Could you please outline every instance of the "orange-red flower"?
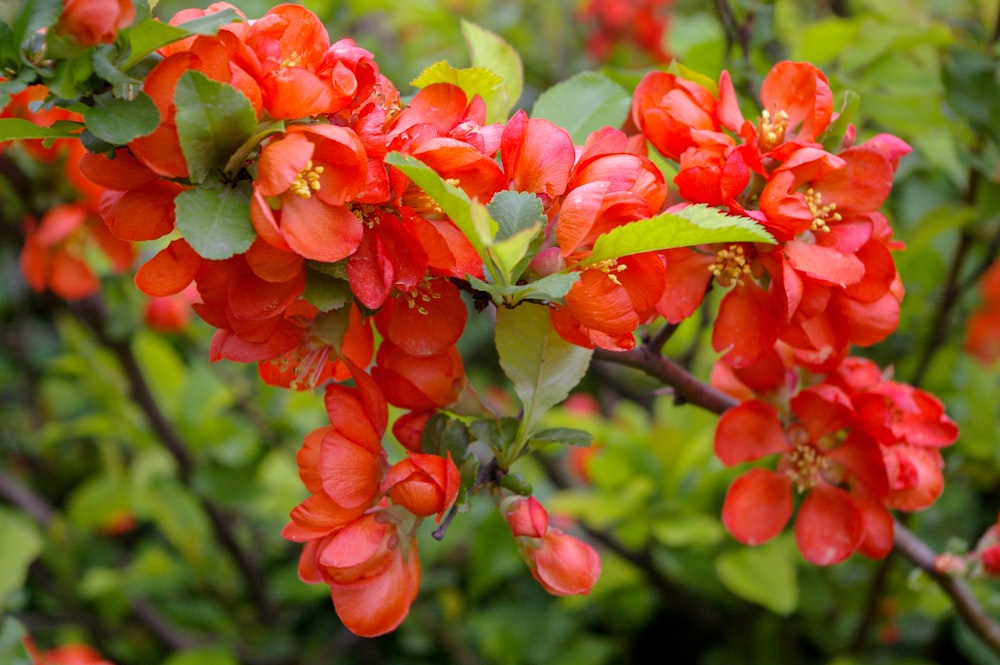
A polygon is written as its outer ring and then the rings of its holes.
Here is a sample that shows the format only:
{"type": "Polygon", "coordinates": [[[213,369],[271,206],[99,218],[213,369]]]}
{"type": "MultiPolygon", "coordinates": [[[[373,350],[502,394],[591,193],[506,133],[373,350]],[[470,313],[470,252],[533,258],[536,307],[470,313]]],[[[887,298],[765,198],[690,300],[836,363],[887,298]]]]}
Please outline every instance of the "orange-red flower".
{"type": "Polygon", "coordinates": [[[267,144],[262,151],[251,206],[251,219],[259,237],[279,249],[293,252],[305,258],[326,262],[339,261],[354,252],[361,242],[363,229],[361,222],[348,205],[365,184],[368,165],[364,147],[356,134],[351,129],[330,125],[296,126],[289,127],[285,134],[267,144]]]}
{"type": "Polygon", "coordinates": [[[97,44],[113,42],[119,30],[131,24],[136,13],[131,0],[66,0],[54,30],[66,36],[81,47],[90,47],[97,44]]]}
{"type": "Polygon", "coordinates": [[[425,517],[436,513],[438,522],[457,497],[461,482],[459,472],[449,453],[446,457],[420,453],[410,453],[407,457],[391,467],[383,482],[382,488],[395,504],[402,505],[418,517],[425,517]]]}

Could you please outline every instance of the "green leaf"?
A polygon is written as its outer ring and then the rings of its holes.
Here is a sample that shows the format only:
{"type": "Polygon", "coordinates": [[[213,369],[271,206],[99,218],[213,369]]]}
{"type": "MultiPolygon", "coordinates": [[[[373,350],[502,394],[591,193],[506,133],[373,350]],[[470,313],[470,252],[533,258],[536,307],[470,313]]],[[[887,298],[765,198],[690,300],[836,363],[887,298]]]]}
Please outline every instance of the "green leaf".
{"type": "Polygon", "coordinates": [[[715,546],[725,537],[726,531],[717,517],[701,514],[671,516],[664,518],[651,525],[651,534],[659,542],[669,547],[706,546],[715,546]]]}
{"type": "Polygon", "coordinates": [[[253,133],[257,125],[256,111],[245,95],[228,84],[217,82],[194,70],[188,70],[179,78],[175,91],[176,119],[178,138],[188,166],[190,180],[199,184],[214,170],[224,168],[230,157],[253,133]]]}
{"type": "Polygon", "coordinates": [[[850,90],[846,90],[842,106],[837,118],[827,129],[819,139],[825,149],[835,153],[839,151],[844,138],[860,106],[860,95],[850,90]]]}
{"type": "Polygon", "coordinates": [[[121,65],[121,70],[126,72],[137,63],[158,48],[195,34],[206,35],[215,35],[222,26],[242,20],[234,9],[226,9],[221,11],[210,13],[177,26],[172,26],[152,18],[148,18],[121,32],[129,45],[130,57],[121,65]]]}
{"type": "MultiPolygon", "coordinates": [[[[506,120],[507,116],[522,94],[523,88],[523,64],[517,51],[499,36],[463,19],[460,21],[462,33],[470,52],[473,67],[489,69],[498,75],[505,83],[508,100],[508,104],[496,121],[506,120]]],[[[488,116],[487,122],[492,122],[488,116]]]]}
{"type": "MultiPolygon", "coordinates": [[[[78,138],[78,131],[70,131],[65,124],[58,127],[42,127],[28,120],[20,118],[1,118],[0,123],[0,141],[16,140],[21,139],[78,138]]],[[[81,127],[74,125],[77,130],[81,127]]]]}
{"type": "Polygon", "coordinates": [[[767,608],[777,614],[787,616],[794,611],[798,603],[798,588],[794,546],[790,539],[779,538],[754,548],[743,547],[722,552],[715,559],[715,570],[723,585],[736,595],[767,608]]]}
{"type": "Polygon", "coordinates": [[[308,302],[323,312],[339,309],[352,302],[353,294],[350,288],[349,282],[341,278],[333,276],[321,271],[307,268],[305,289],[303,295],[308,302]]]}
{"type": "Polygon", "coordinates": [[[702,204],[696,204],[672,213],[663,213],[648,219],[631,222],[598,237],[590,256],[578,265],[584,266],[637,253],[710,243],[731,242],[751,242],[774,243],[773,238],[759,225],[749,218],[732,216],[702,204]]]}
{"type": "Polygon", "coordinates": [[[491,284],[471,276],[466,277],[474,289],[488,293],[493,297],[494,302],[511,307],[525,301],[561,302],[561,300],[579,278],[579,272],[553,273],[533,282],[515,285],[491,284]]]}
{"type": "Polygon", "coordinates": [[[175,202],[177,227],[185,239],[198,254],[206,259],[221,260],[246,251],[256,237],[250,218],[251,183],[242,180],[235,188],[196,188],[185,191],[177,196],[175,202]]]}
{"type": "Polygon", "coordinates": [[[503,240],[512,236],[518,232],[533,227],[539,223],[544,223],[546,219],[543,210],[542,202],[537,195],[529,192],[518,192],[510,190],[505,190],[497,193],[486,207],[492,218],[497,222],[498,229],[494,240],[503,240]]]}
{"type": "Polygon", "coordinates": [[[442,60],[431,65],[410,83],[419,89],[435,83],[449,83],[460,87],[466,94],[470,101],[474,95],[479,95],[485,103],[487,111],[486,120],[489,123],[505,121],[510,104],[507,86],[499,74],[483,67],[456,68],[446,61],[442,60]]]}
{"type": "Polygon", "coordinates": [[[149,134],[155,130],[160,121],[160,114],[153,100],[141,91],[133,100],[114,98],[99,101],[97,105],[88,108],[83,114],[84,120],[90,132],[98,138],[112,144],[123,145],[136,138],[149,134]]]}
{"type": "Polygon", "coordinates": [[[538,245],[535,241],[541,239],[542,224],[537,222],[535,226],[518,231],[512,236],[504,240],[494,243],[489,249],[489,254],[493,262],[504,278],[503,283],[512,284],[517,281],[530,259],[529,250],[533,244],[538,245]]]}
{"type": "Polygon", "coordinates": [[[471,210],[472,203],[463,190],[446,182],[433,169],[414,157],[394,152],[385,156],[385,163],[400,169],[416,184],[420,187],[438,204],[470,242],[484,262],[488,260],[486,246],[492,241],[492,234],[483,236],[472,219],[471,210]]]}
{"type": "Polygon", "coordinates": [[[606,126],[621,127],[627,118],[631,103],[631,97],[625,88],[598,72],[586,71],[575,75],[543,92],[536,101],[531,112],[532,117],[547,119],[569,132],[575,144],[582,145],[591,133],[606,126]]]}
{"type": "Polygon", "coordinates": [[[42,539],[35,524],[22,514],[2,507],[0,511],[0,543],[3,543],[3,555],[0,559],[0,611],[7,607],[7,597],[24,584],[29,566],[42,550],[42,539]]]}
{"type": "Polygon", "coordinates": [[[163,665],[239,665],[234,658],[228,651],[220,647],[206,648],[177,652],[171,655],[167,660],[163,661],[163,665]]]}
{"type": "Polygon", "coordinates": [[[557,334],[550,320],[548,308],[541,305],[526,303],[512,309],[500,308],[497,313],[495,340],[501,367],[512,382],[523,408],[519,439],[523,441],[547,410],[565,399],[586,373],[593,351],[570,344],[557,334]]]}
{"type": "Polygon", "coordinates": [[[534,433],[531,438],[531,445],[539,447],[553,443],[579,447],[587,447],[591,445],[593,441],[593,436],[590,432],[574,428],[562,427],[550,428],[534,433]]]}

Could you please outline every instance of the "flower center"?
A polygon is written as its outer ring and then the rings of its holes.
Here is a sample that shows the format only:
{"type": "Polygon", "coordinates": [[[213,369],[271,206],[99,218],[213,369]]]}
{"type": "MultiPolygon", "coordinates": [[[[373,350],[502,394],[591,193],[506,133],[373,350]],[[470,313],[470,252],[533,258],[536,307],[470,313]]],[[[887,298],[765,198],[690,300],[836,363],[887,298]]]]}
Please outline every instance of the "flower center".
{"type": "Polygon", "coordinates": [[[281,67],[299,67],[302,60],[302,55],[298,51],[294,51],[286,58],[280,62],[281,67]]]}
{"type": "Polygon", "coordinates": [[[428,312],[424,305],[442,296],[439,293],[427,291],[419,287],[410,292],[404,294],[405,299],[409,309],[415,309],[419,314],[427,316],[428,312]]]}
{"type": "Polygon", "coordinates": [[[816,231],[829,232],[830,228],[827,222],[837,222],[841,221],[842,217],[839,213],[835,212],[837,206],[836,202],[823,205],[822,201],[823,197],[822,193],[817,191],[810,187],[805,191],[805,200],[810,212],[814,218],[811,226],[811,230],[816,231]]]}
{"type": "Polygon", "coordinates": [[[715,262],[707,267],[723,287],[734,283],[743,284],[743,276],[751,273],[749,261],[745,255],[743,247],[739,245],[733,244],[717,252],[715,262]]]}
{"type": "Polygon", "coordinates": [[[289,187],[290,191],[299,196],[307,199],[311,197],[312,192],[319,191],[321,187],[320,178],[324,171],[324,167],[320,165],[313,165],[312,160],[309,160],[301,172],[295,178],[289,187]]]}
{"type": "Polygon", "coordinates": [[[623,264],[619,264],[617,259],[609,259],[597,263],[592,267],[606,274],[609,280],[613,283],[619,286],[622,286],[620,279],[619,281],[618,273],[624,272],[628,266],[623,264]]]}
{"type": "Polygon", "coordinates": [[[828,468],[829,462],[827,458],[809,444],[798,444],[788,456],[789,466],[788,472],[795,483],[797,490],[802,492],[813,487],[819,482],[820,474],[828,468]]]}
{"type": "Polygon", "coordinates": [[[773,115],[766,109],[761,112],[759,131],[759,141],[760,149],[764,152],[768,152],[783,142],[789,119],[788,114],[783,110],[779,110],[773,115]]]}

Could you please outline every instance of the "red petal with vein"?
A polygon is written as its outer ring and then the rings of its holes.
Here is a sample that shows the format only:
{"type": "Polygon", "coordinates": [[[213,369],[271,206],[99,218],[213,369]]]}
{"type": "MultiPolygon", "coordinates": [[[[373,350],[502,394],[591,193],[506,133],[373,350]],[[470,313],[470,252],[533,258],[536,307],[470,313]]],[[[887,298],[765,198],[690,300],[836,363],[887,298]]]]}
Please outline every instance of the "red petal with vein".
{"type": "Polygon", "coordinates": [[[257,276],[266,281],[274,283],[289,282],[298,276],[304,269],[304,262],[301,256],[291,252],[281,250],[259,238],[258,237],[244,255],[248,265],[257,276]]]}
{"type": "Polygon", "coordinates": [[[766,542],[781,533],[792,513],[792,479],[787,475],[759,468],[754,468],[734,480],[727,493],[722,512],[722,520],[727,529],[736,539],[745,544],[756,545],[766,542]]]}
{"type": "Polygon", "coordinates": [[[861,247],[855,255],[864,265],[864,277],[858,282],[850,286],[845,290],[845,294],[852,299],[861,302],[872,302],[884,296],[889,290],[895,278],[897,273],[893,258],[888,248],[879,241],[870,241],[861,247]]]}
{"type": "Polygon", "coordinates": [[[845,287],[855,284],[864,276],[865,270],[864,264],[856,256],[842,253],[834,249],[796,240],[785,242],[784,252],[790,264],[796,269],[815,279],[827,284],[845,287]]]}
{"type": "Polygon", "coordinates": [[[542,544],[534,553],[531,569],[534,576],[550,594],[559,596],[568,595],[585,595],[589,593],[601,572],[601,562],[599,556],[593,547],[581,540],[554,528],[550,528],[542,538],[542,544]]]}
{"type": "Polygon", "coordinates": [[[245,273],[237,280],[230,282],[228,293],[228,301],[235,318],[245,320],[258,321],[282,315],[285,309],[303,293],[305,286],[305,271],[297,274],[292,280],[285,282],[268,282],[251,273],[245,273]]]}
{"type": "Polygon", "coordinates": [[[815,441],[826,435],[851,425],[853,416],[853,407],[847,395],[837,387],[825,383],[800,391],[790,402],[792,409],[809,431],[810,438],[815,441]]]}
{"type": "Polygon", "coordinates": [[[173,241],[138,269],[135,278],[135,283],[139,290],[150,296],[165,296],[179,293],[190,284],[197,274],[202,262],[201,258],[182,238],[173,241]]]}
{"type": "Polygon", "coordinates": [[[258,168],[257,189],[266,197],[278,196],[288,190],[292,183],[313,156],[315,145],[302,133],[289,133],[282,138],[268,144],[261,152],[258,168]]]}
{"type": "Polygon", "coordinates": [[[692,315],[702,303],[709,281],[713,275],[707,269],[714,261],[714,257],[710,254],[694,251],[687,248],[666,250],[663,254],[666,258],[665,275],[665,289],[656,307],[658,312],[670,323],[679,323],[692,315]]]}
{"type": "Polygon", "coordinates": [[[864,522],[865,536],[858,550],[865,556],[878,559],[883,558],[892,550],[894,543],[894,521],[892,515],[882,504],[865,494],[854,493],[855,504],[861,512],[864,522]]]}
{"type": "Polygon", "coordinates": [[[324,403],[334,428],[345,437],[355,443],[367,449],[373,455],[378,455],[381,451],[381,432],[376,431],[375,426],[364,405],[357,389],[337,384],[328,384],[325,391],[324,403]]]}
{"type": "Polygon", "coordinates": [[[333,206],[322,203],[316,196],[305,199],[296,195],[288,195],[282,198],[283,205],[279,222],[282,236],[292,250],[305,258],[326,262],[335,262],[347,257],[357,248],[361,241],[363,230],[362,222],[347,207],[333,206]]]}
{"type": "MultiPolygon", "coordinates": [[[[277,357],[289,351],[302,341],[302,329],[284,321],[279,321],[277,325],[258,341],[250,341],[242,338],[228,330],[218,330],[213,337],[210,358],[214,361],[224,358],[237,362],[248,363],[257,362],[277,357]]],[[[196,307],[196,311],[201,311],[196,307]]]]}
{"type": "Polygon", "coordinates": [[[357,444],[336,432],[325,435],[321,445],[318,469],[322,482],[323,490],[337,503],[347,508],[370,505],[377,494],[382,477],[381,455],[375,455],[367,447],[357,444]]]}
{"type": "Polygon", "coordinates": [[[795,524],[795,536],[799,549],[807,560],[817,565],[831,565],[843,561],[858,549],[865,537],[865,524],[862,514],[849,494],[843,490],[823,484],[813,488],[801,505],[795,524]]]}
{"type": "Polygon", "coordinates": [[[395,630],[406,617],[419,589],[421,570],[417,551],[414,545],[409,552],[408,559],[404,562],[401,555],[394,556],[389,566],[368,585],[359,587],[331,586],[331,596],[338,616],[348,629],[361,637],[375,637],[395,630]]]}
{"type": "Polygon", "coordinates": [[[357,519],[364,513],[366,507],[362,506],[351,509],[347,509],[337,504],[324,493],[320,492],[313,495],[292,509],[290,516],[292,521],[282,530],[282,536],[290,541],[300,542],[323,537],[357,519]]]}
{"type": "Polygon", "coordinates": [[[296,455],[296,460],[300,479],[310,492],[317,493],[322,490],[322,480],[319,473],[320,450],[323,439],[335,429],[331,426],[325,426],[316,429],[307,434],[301,447],[296,455]]]}
{"type": "Polygon", "coordinates": [[[402,408],[421,410],[434,410],[449,405],[457,399],[463,387],[465,375],[461,357],[455,347],[449,347],[444,351],[435,355],[418,357],[408,354],[388,341],[383,341],[377,353],[377,365],[371,369],[372,376],[382,389],[389,402],[402,408]]]}
{"type": "Polygon", "coordinates": [[[269,74],[262,83],[265,110],[273,117],[280,119],[294,119],[336,111],[334,104],[336,100],[328,81],[305,69],[298,67],[282,67],[269,74]]]}
{"type": "Polygon", "coordinates": [[[556,235],[562,256],[566,257],[576,251],[588,236],[596,223],[609,187],[609,183],[603,182],[590,182],[575,188],[567,195],[560,208],[556,229],[556,235]]]}
{"type": "Polygon", "coordinates": [[[764,108],[772,112],[783,110],[789,115],[788,126],[793,130],[801,124],[801,128],[796,132],[796,138],[801,141],[814,141],[826,128],[832,116],[833,98],[828,82],[824,74],[813,65],[802,62],[783,61],[775,64],[761,85],[761,99],[764,108]]]}
{"type": "Polygon", "coordinates": [[[389,529],[396,529],[392,525],[378,521],[374,515],[366,515],[347,524],[326,545],[320,554],[319,561],[322,566],[347,569],[373,562],[384,552],[389,529]]]}
{"type": "Polygon", "coordinates": [[[856,430],[850,432],[845,441],[828,455],[832,458],[845,466],[856,480],[862,485],[867,492],[880,500],[885,497],[889,489],[889,482],[882,451],[878,443],[866,434],[856,430]]]}
{"type": "Polygon", "coordinates": [[[414,356],[428,356],[440,353],[456,343],[463,333],[468,315],[468,311],[457,287],[450,281],[443,279],[432,279],[409,293],[401,294],[375,316],[375,320],[378,330],[407,354],[414,356]]]}
{"type": "Polygon", "coordinates": [[[776,407],[758,400],[751,400],[728,410],[722,414],[716,428],[714,443],[715,453],[725,465],[730,466],[743,462],[751,461],[789,450],[790,446],[784,434],[776,407]]]}
{"type": "Polygon", "coordinates": [[[629,293],[624,287],[611,281],[610,276],[598,269],[588,269],[580,272],[580,278],[572,287],[565,297],[566,309],[584,326],[614,336],[628,334],[635,330],[640,322],[629,293]]]}
{"type": "Polygon", "coordinates": [[[65,252],[58,252],[52,256],[52,262],[50,266],[49,287],[56,294],[68,300],[83,298],[97,293],[100,289],[100,283],[84,261],[65,252]]]}
{"type": "Polygon", "coordinates": [[[575,151],[571,138],[565,130],[542,118],[529,119],[523,110],[518,110],[504,128],[501,145],[501,157],[505,172],[515,191],[528,192],[544,195],[544,201],[554,200],[565,192],[575,157],[575,151]]]}
{"type": "Polygon", "coordinates": [[[882,447],[885,462],[889,477],[890,490],[884,502],[887,508],[909,512],[926,509],[935,502],[943,490],[944,480],[941,470],[943,461],[938,449],[924,448],[902,444],[882,447]]]}
{"type": "Polygon", "coordinates": [[[778,333],[777,327],[778,315],[768,294],[755,284],[735,287],[725,296],[720,304],[719,314],[714,325],[712,339],[713,349],[725,353],[721,360],[734,367],[742,367],[751,364],[761,358],[777,339],[778,333]]]}
{"type": "Polygon", "coordinates": [[[114,236],[122,240],[132,241],[153,240],[173,231],[175,222],[174,207],[174,200],[183,188],[167,181],[156,181],[135,189],[123,192],[108,190],[102,194],[99,204],[100,214],[114,236]]]}
{"type": "Polygon", "coordinates": [[[882,341],[890,334],[896,331],[899,325],[900,307],[900,298],[891,291],[884,294],[881,298],[869,303],[860,302],[846,298],[838,299],[849,325],[849,343],[860,346],[869,346],[882,341]]]}
{"type": "Polygon", "coordinates": [[[157,175],[147,168],[126,149],[120,148],[115,151],[113,160],[104,154],[86,153],[79,160],[80,171],[93,182],[105,188],[122,191],[138,188],[157,179],[157,175]]]}

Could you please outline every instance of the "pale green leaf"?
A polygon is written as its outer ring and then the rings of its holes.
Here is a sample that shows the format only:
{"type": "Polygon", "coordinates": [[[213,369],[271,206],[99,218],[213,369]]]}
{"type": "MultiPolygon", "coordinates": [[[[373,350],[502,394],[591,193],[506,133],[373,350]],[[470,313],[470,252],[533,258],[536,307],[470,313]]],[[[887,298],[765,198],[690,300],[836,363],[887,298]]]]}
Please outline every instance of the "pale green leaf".
{"type": "Polygon", "coordinates": [[[621,127],[627,118],[631,103],[631,96],[623,87],[602,74],[590,70],[575,75],[543,92],[532,107],[531,117],[544,118],[569,131],[575,145],[582,145],[591,133],[606,126],[621,127]]]}
{"type": "Polygon", "coordinates": [[[715,570],[722,584],[734,594],[764,607],[780,615],[790,615],[798,605],[798,587],[794,543],[788,538],[778,538],[757,547],[742,547],[723,552],[715,558],[715,570]]]}
{"type": "Polygon", "coordinates": [[[497,313],[495,340],[501,366],[511,382],[523,408],[521,434],[529,433],[548,409],[565,399],[586,373],[593,350],[576,346],[562,339],[553,328],[547,306],[526,303],[512,309],[500,308],[497,313]]]}
{"type": "Polygon", "coordinates": [[[750,242],[773,243],[773,238],[759,225],[749,218],[732,216],[698,203],[673,213],[665,212],[651,218],[635,221],[618,227],[596,239],[591,255],[580,265],[589,266],[599,262],[633,254],[701,244],[729,242],[750,242]]]}
{"type": "Polygon", "coordinates": [[[437,83],[449,83],[462,89],[470,100],[476,95],[480,96],[485,103],[487,111],[486,119],[488,123],[505,121],[510,104],[506,84],[499,74],[483,67],[456,68],[446,61],[438,61],[428,67],[410,83],[419,89],[437,83]]]}
{"type": "MultiPolygon", "coordinates": [[[[471,55],[472,66],[489,69],[498,75],[505,82],[508,101],[508,107],[502,111],[503,115],[496,120],[500,121],[505,120],[507,115],[521,96],[523,88],[523,66],[520,56],[514,48],[499,36],[463,19],[461,23],[461,30],[471,55]]],[[[488,116],[487,121],[491,121],[488,116]]]]}
{"type": "Polygon", "coordinates": [[[536,223],[533,227],[522,229],[510,237],[492,244],[488,251],[492,260],[503,276],[505,284],[512,284],[517,281],[526,262],[521,259],[526,259],[529,249],[535,240],[540,236],[541,224],[536,223]]]}
{"type": "Polygon", "coordinates": [[[389,153],[385,158],[385,163],[398,168],[431,197],[466,237],[483,260],[487,260],[486,246],[491,241],[492,235],[482,238],[471,216],[471,201],[463,190],[444,181],[433,169],[414,157],[400,153],[389,153]]]}

